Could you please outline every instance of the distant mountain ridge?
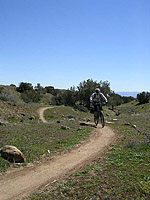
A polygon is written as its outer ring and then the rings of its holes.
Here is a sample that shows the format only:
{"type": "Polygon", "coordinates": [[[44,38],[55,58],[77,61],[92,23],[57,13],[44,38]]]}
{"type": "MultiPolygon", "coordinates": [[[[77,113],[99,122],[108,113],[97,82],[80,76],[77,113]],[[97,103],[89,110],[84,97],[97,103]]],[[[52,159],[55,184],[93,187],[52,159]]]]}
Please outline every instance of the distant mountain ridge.
{"type": "Polygon", "coordinates": [[[136,92],[115,92],[121,96],[126,96],[127,97],[131,96],[135,98],[137,98],[137,94],[142,93],[140,92],[134,91],[136,92]]]}

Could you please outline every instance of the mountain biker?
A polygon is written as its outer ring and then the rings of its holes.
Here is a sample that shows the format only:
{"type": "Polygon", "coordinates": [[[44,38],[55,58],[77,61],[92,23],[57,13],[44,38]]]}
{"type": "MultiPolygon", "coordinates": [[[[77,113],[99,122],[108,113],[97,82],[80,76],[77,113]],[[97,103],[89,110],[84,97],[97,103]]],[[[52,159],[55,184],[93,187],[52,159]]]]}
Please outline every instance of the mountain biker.
{"type": "Polygon", "coordinates": [[[105,97],[103,93],[101,93],[99,88],[96,88],[94,93],[92,94],[90,98],[90,102],[92,103],[94,107],[94,111],[97,111],[97,105],[100,106],[101,111],[102,110],[102,106],[101,99],[103,98],[107,104],[108,101],[106,97],[105,97]]]}
{"type": "Polygon", "coordinates": [[[102,111],[102,104],[101,99],[103,98],[107,104],[108,101],[106,97],[105,97],[103,93],[101,93],[99,88],[96,88],[94,93],[92,94],[90,98],[90,102],[93,104],[94,108],[94,116],[98,115],[97,114],[97,108],[98,110],[97,106],[100,108],[98,109],[102,111]]]}

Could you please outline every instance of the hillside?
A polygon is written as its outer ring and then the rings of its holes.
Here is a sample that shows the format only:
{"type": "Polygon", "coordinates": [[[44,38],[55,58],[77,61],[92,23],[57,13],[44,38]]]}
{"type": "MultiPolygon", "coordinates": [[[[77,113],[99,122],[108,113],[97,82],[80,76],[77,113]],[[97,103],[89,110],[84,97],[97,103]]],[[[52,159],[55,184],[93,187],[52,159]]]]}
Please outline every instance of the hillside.
{"type": "Polygon", "coordinates": [[[37,113],[35,111],[38,106],[33,104],[27,105],[23,103],[13,103],[0,100],[0,120],[4,120],[10,122],[8,123],[22,122],[26,122],[31,121],[32,118],[33,122],[37,117],[37,113]]]}
{"type": "Polygon", "coordinates": [[[106,110],[107,116],[109,112],[109,116],[106,117],[111,127],[118,132],[118,137],[114,144],[106,151],[104,155],[99,154],[99,156],[87,166],[82,168],[68,177],[68,178],[61,181],[57,181],[48,183],[45,189],[31,196],[28,200],[34,200],[43,199],[47,200],[52,199],[99,199],[109,199],[113,200],[120,199],[149,199],[150,195],[149,167],[150,153],[149,155],[150,147],[149,143],[150,141],[150,104],[141,105],[137,105],[136,101],[116,107],[116,110],[119,110],[119,115],[114,112],[114,114],[108,110],[106,110]],[[133,128],[130,123],[134,125],[133,128]]]}
{"type": "MultiPolygon", "coordinates": [[[[111,148],[105,150],[105,154],[98,153],[96,157],[80,169],[72,174],[69,174],[69,177],[62,180],[57,180],[53,183],[49,182],[46,185],[46,190],[44,189],[38,193],[31,195],[28,199],[32,200],[45,199],[86,199],[96,198],[103,199],[107,198],[116,200],[117,198],[124,199],[148,199],[150,194],[149,185],[149,174],[150,128],[150,124],[149,120],[150,116],[150,103],[141,105],[138,105],[138,101],[134,101],[115,107],[114,112],[108,107],[104,107],[104,111],[106,123],[116,132],[117,131],[118,139],[109,147],[111,148]]],[[[13,145],[17,147],[22,151],[26,158],[26,163],[22,165],[32,166],[32,163],[38,163],[42,164],[42,162],[56,155],[60,155],[60,152],[69,151],[82,141],[81,145],[90,135],[93,126],[80,126],[80,121],[86,122],[90,120],[93,121],[93,115],[87,112],[81,112],[70,107],[64,106],[56,106],[44,112],[44,116],[48,123],[42,123],[39,119],[37,112],[37,109],[41,106],[37,104],[11,103],[0,100],[1,112],[0,118],[9,122],[5,127],[1,125],[0,136],[0,148],[7,144],[13,145]],[[61,126],[69,128],[61,130],[61,126]]],[[[21,164],[10,163],[0,157],[0,171],[3,172],[15,167],[19,167],[21,164]]],[[[103,129],[103,133],[107,138],[107,132],[108,126],[103,129]]],[[[101,129],[100,124],[97,130],[101,129]]],[[[89,153],[86,154],[88,157],[89,153]]]]}
{"type": "MultiPolygon", "coordinates": [[[[56,152],[62,151],[76,144],[81,140],[89,135],[91,128],[89,127],[80,127],[80,120],[84,120],[87,118],[93,116],[89,113],[87,113],[76,111],[70,107],[55,107],[45,113],[45,117],[48,123],[44,124],[39,120],[39,116],[36,110],[39,108],[39,104],[12,104],[0,101],[1,109],[1,116],[2,121],[6,119],[8,123],[5,126],[1,124],[0,137],[0,148],[6,145],[11,145],[15,146],[21,150],[25,155],[27,163],[36,161],[40,159],[42,155],[49,156],[48,149],[50,150],[52,156],[56,152]],[[61,127],[62,125],[70,128],[68,129],[66,133],[61,127]],[[69,119],[68,116],[73,116],[72,120],[69,119]]],[[[14,165],[0,158],[0,171],[5,171],[9,167],[14,165]]]]}

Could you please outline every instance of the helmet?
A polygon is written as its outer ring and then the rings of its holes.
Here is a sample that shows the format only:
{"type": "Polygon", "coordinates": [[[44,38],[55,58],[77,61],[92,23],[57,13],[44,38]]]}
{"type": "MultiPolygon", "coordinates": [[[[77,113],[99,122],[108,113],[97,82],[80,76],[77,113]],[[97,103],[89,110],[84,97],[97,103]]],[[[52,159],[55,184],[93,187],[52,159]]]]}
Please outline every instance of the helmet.
{"type": "Polygon", "coordinates": [[[95,92],[100,92],[100,90],[101,89],[97,88],[96,87],[95,92]]]}

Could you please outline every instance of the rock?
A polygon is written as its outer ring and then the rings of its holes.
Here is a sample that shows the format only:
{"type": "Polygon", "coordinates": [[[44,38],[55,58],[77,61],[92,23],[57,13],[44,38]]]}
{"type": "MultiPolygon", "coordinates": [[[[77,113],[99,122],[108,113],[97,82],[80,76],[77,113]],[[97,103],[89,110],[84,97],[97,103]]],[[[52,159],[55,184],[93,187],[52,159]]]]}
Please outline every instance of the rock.
{"type": "Polygon", "coordinates": [[[8,123],[8,121],[2,120],[0,120],[0,125],[5,125],[5,127],[8,123]]]}
{"type": "Polygon", "coordinates": [[[8,145],[7,145],[2,148],[0,150],[1,157],[2,157],[10,162],[19,163],[24,163],[25,161],[25,159],[23,153],[18,149],[14,146],[8,145]]]}
{"type": "Polygon", "coordinates": [[[34,120],[35,118],[36,117],[32,116],[28,118],[31,120],[34,120]]]}
{"type": "Polygon", "coordinates": [[[69,127],[62,125],[61,124],[61,129],[66,130],[71,129],[69,127]]]}
{"type": "Polygon", "coordinates": [[[81,122],[80,125],[83,126],[87,126],[89,125],[83,122],[81,122]]]}
{"type": "Polygon", "coordinates": [[[74,120],[76,119],[73,118],[69,119],[69,121],[76,121],[74,120]]]}
{"type": "Polygon", "coordinates": [[[75,116],[71,115],[66,116],[70,119],[73,118],[75,119],[75,116]]]}
{"type": "Polygon", "coordinates": [[[50,155],[50,150],[48,150],[47,151],[50,155]]]}
{"type": "Polygon", "coordinates": [[[132,124],[128,123],[124,123],[124,125],[130,126],[132,124]]]}
{"type": "Polygon", "coordinates": [[[92,120],[90,118],[86,118],[86,122],[90,122],[92,120]]]}
{"type": "Polygon", "coordinates": [[[104,121],[108,124],[114,124],[114,122],[104,121]]]}
{"type": "Polygon", "coordinates": [[[22,116],[26,116],[25,113],[21,113],[22,116]]]}

